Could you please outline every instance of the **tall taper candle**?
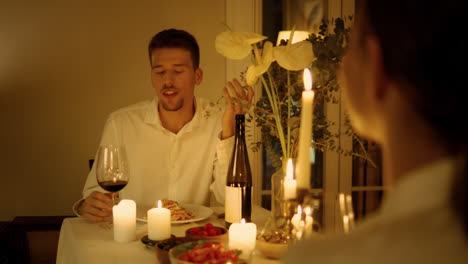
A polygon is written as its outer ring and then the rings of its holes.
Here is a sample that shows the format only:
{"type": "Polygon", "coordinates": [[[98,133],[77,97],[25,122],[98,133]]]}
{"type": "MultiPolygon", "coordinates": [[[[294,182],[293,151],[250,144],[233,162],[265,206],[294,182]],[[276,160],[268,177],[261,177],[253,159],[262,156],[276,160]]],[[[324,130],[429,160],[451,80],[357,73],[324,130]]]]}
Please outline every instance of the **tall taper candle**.
{"type": "Polygon", "coordinates": [[[309,69],[305,68],[303,73],[304,87],[305,89],[302,93],[301,121],[300,127],[299,138],[298,153],[296,169],[296,175],[297,187],[300,189],[306,189],[310,188],[310,147],[312,138],[313,104],[314,93],[312,90],[312,76],[309,69]]]}
{"type": "Polygon", "coordinates": [[[297,190],[296,191],[297,185],[296,180],[293,178],[294,170],[292,159],[288,159],[287,165],[286,176],[284,180],[284,199],[286,200],[291,199],[295,199],[297,190]]]}

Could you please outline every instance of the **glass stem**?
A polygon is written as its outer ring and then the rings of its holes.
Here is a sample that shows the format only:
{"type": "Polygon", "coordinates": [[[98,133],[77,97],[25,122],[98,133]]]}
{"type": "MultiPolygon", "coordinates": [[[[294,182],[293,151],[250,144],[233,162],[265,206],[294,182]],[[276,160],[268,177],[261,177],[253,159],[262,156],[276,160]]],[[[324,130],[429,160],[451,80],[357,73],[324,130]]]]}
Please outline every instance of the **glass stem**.
{"type": "Polygon", "coordinates": [[[112,199],[112,204],[115,205],[116,205],[115,200],[115,193],[113,192],[111,193],[112,199]]]}

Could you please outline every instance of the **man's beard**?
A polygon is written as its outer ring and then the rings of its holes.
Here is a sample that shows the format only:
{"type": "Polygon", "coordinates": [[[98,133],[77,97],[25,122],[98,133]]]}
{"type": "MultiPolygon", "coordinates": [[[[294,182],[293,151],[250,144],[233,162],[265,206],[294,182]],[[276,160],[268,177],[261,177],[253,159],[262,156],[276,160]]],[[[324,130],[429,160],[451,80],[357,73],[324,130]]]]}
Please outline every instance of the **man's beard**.
{"type": "MultiPolygon", "coordinates": [[[[177,111],[181,109],[183,107],[184,103],[184,98],[181,98],[180,100],[176,102],[176,105],[171,107],[172,106],[168,104],[163,101],[161,102],[162,104],[163,109],[167,111],[177,111]]],[[[175,88],[173,85],[169,86],[164,85],[162,89],[162,90],[164,94],[164,90],[167,89],[175,88]]]]}
{"type": "Polygon", "coordinates": [[[169,111],[177,111],[181,109],[183,107],[184,103],[184,99],[183,98],[179,101],[178,101],[176,105],[171,107],[171,106],[162,101],[161,104],[164,110],[169,111]]]}

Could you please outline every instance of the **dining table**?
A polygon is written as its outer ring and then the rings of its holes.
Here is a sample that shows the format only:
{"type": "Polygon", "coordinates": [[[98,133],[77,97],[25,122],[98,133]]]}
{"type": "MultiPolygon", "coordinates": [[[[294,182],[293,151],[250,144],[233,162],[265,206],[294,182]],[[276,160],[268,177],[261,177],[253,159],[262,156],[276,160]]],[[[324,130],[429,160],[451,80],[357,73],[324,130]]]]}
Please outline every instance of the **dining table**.
{"type": "MultiPolygon", "coordinates": [[[[148,246],[141,240],[147,233],[147,223],[144,221],[137,221],[136,230],[136,240],[129,242],[116,242],[113,238],[113,230],[111,225],[106,226],[102,223],[91,222],[81,217],[65,218],[62,224],[59,237],[56,262],[58,264],[91,264],[96,263],[103,264],[110,263],[114,264],[125,263],[159,263],[154,246],[148,246]]],[[[203,225],[207,223],[211,223],[216,226],[224,226],[224,219],[223,217],[224,207],[209,207],[214,211],[208,218],[199,221],[180,224],[172,224],[171,229],[171,234],[177,237],[181,237],[185,236],[185,231],[189,228],[203,225]]],[[[258,233],[267,221],[270,215],[270,211],[255,204],[252,208],[252,222],[256,224],[258,233]]],[[[280,260],[266,258],[255,248],[249,262],[253,264],[281,264],[280,260]]]]}

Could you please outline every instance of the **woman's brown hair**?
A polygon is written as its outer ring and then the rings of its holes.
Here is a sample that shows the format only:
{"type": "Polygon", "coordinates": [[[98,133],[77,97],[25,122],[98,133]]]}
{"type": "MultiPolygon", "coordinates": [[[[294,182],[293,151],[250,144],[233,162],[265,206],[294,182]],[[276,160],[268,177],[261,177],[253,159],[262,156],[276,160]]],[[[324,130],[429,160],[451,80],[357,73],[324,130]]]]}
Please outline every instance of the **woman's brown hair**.
{"type": "Polygon", "coordinates": [[[378,38],[383,52],[384,68],[387,74],[393,79],[405,84],[404,92],[419,113],[434,129],[440,141],[446,146],[447,152],[457,160],[457,171],[452,190],[452,204],[455,212],[463,226],[466,238],[468,238],[468,190],[467,145],[468,131],[465,119],[467,115],[467,100],[465,96],[467,77],[465,70],[467,61],[466,38],[466,26],[467,2],[457,0],[434,1],[420,0],[364,0],[357,3],[358,16],[362,23],[362,34],[370,33],[378,38]]]}

